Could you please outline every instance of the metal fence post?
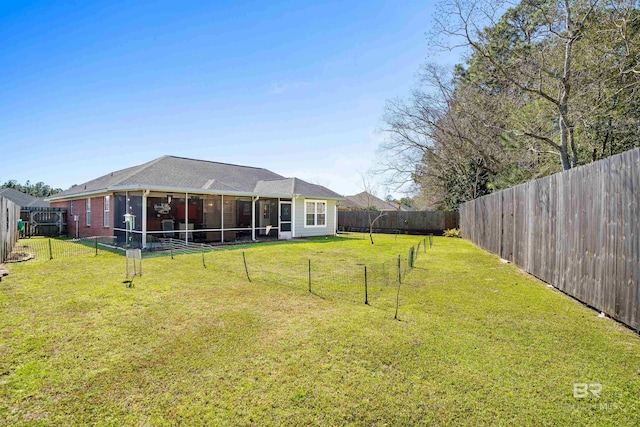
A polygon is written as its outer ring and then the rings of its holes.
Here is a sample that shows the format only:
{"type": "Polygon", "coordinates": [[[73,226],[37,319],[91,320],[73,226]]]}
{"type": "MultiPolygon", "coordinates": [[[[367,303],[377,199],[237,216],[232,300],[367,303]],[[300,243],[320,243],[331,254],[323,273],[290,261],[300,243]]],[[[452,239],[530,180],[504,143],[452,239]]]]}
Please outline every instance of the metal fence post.
{"type": "Polygon", "coordinates": [[[171,257],[172,261],[174,258],[173,238],[169,238],[170,248],[171,257]]]}
{"type": "Polygon", "coordinates": [[[96,235],[95,240],[95,256],[98,256],[98,238],[96,235]]]}
{"type": "Polygon", "coordinates": [[[365,296],[365,304],[368,305],[368,288],[367,271],[367,267],[365,264],[364,269],[364,278],[365,296]]]}
{"type": "Polygon", "coordinates": [[[50,259],[51,261],[53,258],[52,246],[51,239],[48,239],[48,243],[50,259]]]}
{"type": "Polygon", "coordinates": [[[311,261],[312,260],[308,259],[308,289],[310,293],[312,292],[311,283],[311,261]]]}
{"type": "Polygon", "coordinates": [[[242,253],[245,270],[248,281],[251,283],[251,281],[248,270],[245,254],[244,250],[242,253]]]}
{"type": "Polygon", "coordinates": [[[399,304],[399,296],[401,281],[401,273],[400,266],[401,268],[401,263],[400,254],[398,257],[398,283],[396,299],[396,305],[394,319],[397,320],[399,304]]]}
{"type": "Polygon", "coordinates": [[[205,254],[204,247],[204,243],[201,243],[202,255],[202,259],[203,267],[206,268],[207,268],[205,261],[205,254]]]}

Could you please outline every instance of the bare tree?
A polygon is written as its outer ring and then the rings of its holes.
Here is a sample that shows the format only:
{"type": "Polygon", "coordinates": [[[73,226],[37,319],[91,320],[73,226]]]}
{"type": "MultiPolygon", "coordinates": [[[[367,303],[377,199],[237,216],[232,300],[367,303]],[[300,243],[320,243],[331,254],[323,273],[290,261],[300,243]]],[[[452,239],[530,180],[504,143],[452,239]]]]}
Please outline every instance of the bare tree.
{"type": "Polygon", "coordinates": [[[374,203],[373,196],[374,198],[375,187],[370,176],[360,173],[361,178],[362,182],[362,187],[365,205],[365,209],[368,217],[369,231],[370,240],[371,244],[374,244],[373,233],[373,227],[376,222],[385,215],[382,211],[378,211],[378,210],[374,203]],[[378,213],[374,218],[373,213],[377,211],[378,213]]]}
{"type": "Polygon", "coordinates": [[[393,171],[388,177],[397,187],[412,182],[420,185],[422,192],[426,191],[425,200],[430,206],[452,208],[457,202],[447,203],[446,199],[464,199],[473,198],[483,194],[480,177],[493,172],[505,156],[505,149],[498,135],[503,131],[502,121],[504,116],[496,107],[487,108],[495,104],[495,96],[490,99],[486,94],[466,86],[456,86],[454,71],[432,64],[425,64],[421,71],[420,86],[415,88],[409,100],[391,100],[386,105],[382,130],[386,138],[380,149],[386,156],[380,163],[380,171],[393,171]],[[457,195],[452,197],[451,189],[455,184],[457,195]]]}
{"type": "Polygon", "coordinates": [[[454,210],[460,202],[532,179],[625,150],[638,145],[640,108],[640,14],[636,0],[524,0],[511,2],[499,0],[441,0],[431,45],[447,49],[463,47],[467,55],[464,64],[449,69],[427,63],[421,71],[419,85],[407,99],[395,99],[387,102],[383,119],[384,142],[380,146],[381,158],[379,167],[397,187],[412,183],[420,187],[421,199],[432,206],[454,210]]]}
{"type": "Polygon", "coordinates": [[[570,169],[578,164],[578,152],[574,129],[575,115],[572,110],[571,99],[578,87],[575,65],[574,50],[588,29],[590,17],[604,0],[523,1],[516,6],[501,0],[445,0],[441,5],[436,33],[445,37],[445,47],[450,48],[456,44],[470,47],[474,54],[485,60],[491,67],[494,75],[513,87],[524,99],[532,98],[549,107],[554,113],[558,125],[547,127],[547,132],[530,127],[518,130],[521,135],[534,139],[560,155],[563,170],[570,169]],[[507,5],[515,6],[504,14],[507,5]]]}

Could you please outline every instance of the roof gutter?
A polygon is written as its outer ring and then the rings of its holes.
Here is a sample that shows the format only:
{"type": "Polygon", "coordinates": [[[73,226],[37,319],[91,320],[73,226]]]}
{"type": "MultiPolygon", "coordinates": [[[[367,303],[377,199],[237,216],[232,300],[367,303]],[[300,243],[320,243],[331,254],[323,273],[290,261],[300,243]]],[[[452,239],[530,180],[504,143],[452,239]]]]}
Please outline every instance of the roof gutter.
{"type": "Polygon", "coordinates": [[[65,200],[76,199],[90,196],[109,192],[109,189],[101,189],[99,190],[86,191],[63,196],[55,196],[57,195],[50,196],[42,200],[49,202],[63,201],[65,200]]]}
{"type": "Polygon", "coordinates": [[[113,186],[101,189],[81,192],[57,197],[54,195],[43,200],[51,202],[69,200],[88,197],[101,194],[121,191],[164,192],[169,192],[199,194],[235,196],[254,197],[288,198],[307,197],[313,197],[331,200],[342,200],[344,197],[335,197],[317,196],[311,195],[305,196],[301,194],[271,193],[268,194],[262,193],[227,190],[216,190],[180,187],[153,186],[136,184],[137,185],[113,186]]]}

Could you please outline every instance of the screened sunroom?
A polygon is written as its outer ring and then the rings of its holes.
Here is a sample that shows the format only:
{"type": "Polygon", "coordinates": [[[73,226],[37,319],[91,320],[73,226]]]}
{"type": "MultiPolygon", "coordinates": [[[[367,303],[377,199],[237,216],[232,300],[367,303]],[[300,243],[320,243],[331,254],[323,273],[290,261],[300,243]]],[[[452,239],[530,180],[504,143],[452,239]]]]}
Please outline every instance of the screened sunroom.
{"type": "Polygon", "coordinates": [[[177,239],[190,243],[204,243],[208,244],[283,238],[281,231],[286,233],[291,231],[291,199],[266,197],[156,192],[133,192],[114,193],[114,232],[118,244],[128,244],[137,247],[145,247],[152,248],[155,243],[167,238],[177,239]],[[133,215],[134,219],[131,229],[127,230],[124,220],[125,214],[133,215]]]}

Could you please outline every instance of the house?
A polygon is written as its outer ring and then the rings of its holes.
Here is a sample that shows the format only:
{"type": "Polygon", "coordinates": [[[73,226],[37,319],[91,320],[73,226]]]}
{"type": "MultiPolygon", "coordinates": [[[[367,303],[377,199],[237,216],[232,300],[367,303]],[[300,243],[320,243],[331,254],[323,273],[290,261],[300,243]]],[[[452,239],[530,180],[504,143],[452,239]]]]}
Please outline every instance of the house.
{"type": "Polygon", "coordinates": [[[52,206],[66,208],[68,212],[67,230],[76,230],[77,237],[114,236],[120,246],[126,242],[138,247],[147,248],[156,243],[158,239],[172,237],[186,242],[211,243],[255,240],[265,237],[284,239],[335,234],[337,229],[337,203],[343,197],[324,187],[306,182],[297,178],[286,178],[267,169],[171,156],[164,156],[143,164],[116,171],[71,188],[48,198],[52,206]],[[125,224],[125,216],[130,222],[125,224]]]}
{"type": "Polygon", "coordinates": [[[49,203],[40,198],[37,198],[28,194],[19,191],[12,188],[0,188],[0,197],[4,197],[9,200],[10,200],[23,209],[34,207],[38,208],[43,207],[49,207],[49,203]]]}
{"type": "Polygon", "coordinates": [[[340,203],[340,210],[358,211],[370,209],[378,211],[412,211],[415,210],[403,204],[399,204],[385,201],[367,192],[362,192],[358,194],[350,196],[345,196],[345,200],[340,203]]]}

